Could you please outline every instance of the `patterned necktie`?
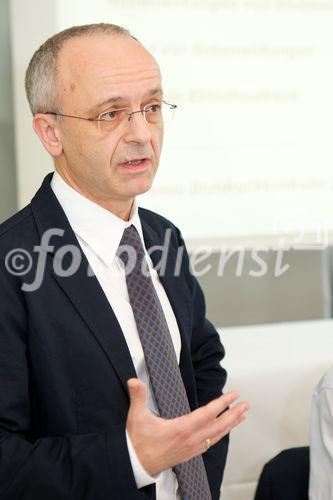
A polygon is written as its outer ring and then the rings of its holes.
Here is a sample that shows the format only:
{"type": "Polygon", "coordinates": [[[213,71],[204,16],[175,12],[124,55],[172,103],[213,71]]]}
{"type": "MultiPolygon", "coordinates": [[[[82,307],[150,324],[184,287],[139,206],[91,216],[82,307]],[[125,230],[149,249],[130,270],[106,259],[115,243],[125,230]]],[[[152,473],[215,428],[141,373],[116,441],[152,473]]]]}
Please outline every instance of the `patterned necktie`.
{"type": "MultiPolygon", "coordinates": [[[[150,275],[140,237],[135,227],[132,225],[125,229],[118,251],[118,255],[125,264],[125,268],[129,264],[126,274],[127,285],[130,301],[140,338],[153,392],[161,418],[171,419],[189,413],[190,409],[186,392],[177,361],[176,355],[164,314],[150,275]],[[135,255],[135,266],[130,260],[135,255]],[[130,248],[128,252],[124,247],[130,248]]],[[[177,478],[182,499],[187,500],[212,500],[202,456],[200,455],[190,460],[172,467],[177,478]]]]}

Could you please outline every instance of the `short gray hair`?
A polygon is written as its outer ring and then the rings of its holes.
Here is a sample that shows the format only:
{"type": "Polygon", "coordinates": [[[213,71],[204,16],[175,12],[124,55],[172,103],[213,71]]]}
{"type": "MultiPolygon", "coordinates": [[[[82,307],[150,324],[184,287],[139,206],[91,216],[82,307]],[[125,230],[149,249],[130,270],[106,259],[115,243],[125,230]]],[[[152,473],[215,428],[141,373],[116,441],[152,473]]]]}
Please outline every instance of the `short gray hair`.
{"type": "Polygon", "coordinates": [[[56,70],[58,55],[65,41],[75,37],[98,34],[123,35],[138,40],[126,29],[117,25],[106,23],[98,23],[71,27],[56,34],[44,42],[34,54],[28,66],[25,77],[25,88],[31,111],[33,115],[39,112],[45,112],[49,110],[57,110],[56,93],[56,70]]]}

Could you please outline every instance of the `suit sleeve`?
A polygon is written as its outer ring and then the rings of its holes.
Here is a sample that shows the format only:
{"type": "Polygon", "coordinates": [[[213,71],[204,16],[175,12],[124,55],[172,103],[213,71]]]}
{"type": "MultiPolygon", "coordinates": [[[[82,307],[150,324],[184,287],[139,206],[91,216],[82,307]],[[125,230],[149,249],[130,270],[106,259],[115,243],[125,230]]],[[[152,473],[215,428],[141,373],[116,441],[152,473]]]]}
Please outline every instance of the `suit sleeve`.
{"type": "Polygon", "coordinates": [[[127,498],[148,498],[145,494],[138,491],[135,482],[126,443],[125,425],[108,429],[107,432],[82,435],[68,435],[42,438],[35,440],[29,439],[30,420],[29,383],[30,369],[28,328],[29,320],[22,293],[14,279],[5,269],[0,269],[0,287],[1,293],[0,310],[0,496],[1,500],[11,500],[15,499],[26,500],[99,500],[127,498]]]}
{"type": "MultiPolygon", "coordinates": [[[[224,357],[225,352],[220,340],[218,332],[206,317],[206,308],[204,296],[201,288],[198,282],[191,272],[188,254],[185,247],[185,244],[178,230],[179,245],[184,247],[183,273],[184,271],[191,294],[193,307],[192,326],[191,352],[196,384],[198,403],[201,406],[220,396],[226,381],[227,374],[221,365],[221,361],[224,357]]],[[[213,499],[219,500],[220,496],[220,491],[227,454],[229,440],[229,436],[227,435],[207,451],[203,456],[204,461],[211,490],[213,499]]]]}

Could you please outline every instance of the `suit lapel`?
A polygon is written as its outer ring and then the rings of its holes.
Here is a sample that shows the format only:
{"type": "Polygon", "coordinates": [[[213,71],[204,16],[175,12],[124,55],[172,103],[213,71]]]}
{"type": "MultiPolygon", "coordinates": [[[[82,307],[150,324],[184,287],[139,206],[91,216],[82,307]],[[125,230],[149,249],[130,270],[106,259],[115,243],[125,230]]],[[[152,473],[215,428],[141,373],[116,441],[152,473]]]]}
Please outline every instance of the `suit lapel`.
{"type": "Polygon", "coordinates": [[[31,203],[32,210],[35,218],[40,237],[48,230],[55,228],[64,231],[63,236],[53,236],[49,244],[55,247],[48,253],[55,254],[59,248],[65,245],[74,245],[80,253],[81,261],[79,269],[70,277],[62,277],[53,271],[53,256],[49,256],[49,264],[52,268],[52,274],[67,296],[83,319],[112,364],[124,388],[128,393],[126,381],[132,377],[136,377],[136,373],[125,338],[115,315],[96,277],[88,275],[88,262],[80,246],[64,212],[54,194],[50,185],[52,174],[49,174],[36,194],[31,203]]]}

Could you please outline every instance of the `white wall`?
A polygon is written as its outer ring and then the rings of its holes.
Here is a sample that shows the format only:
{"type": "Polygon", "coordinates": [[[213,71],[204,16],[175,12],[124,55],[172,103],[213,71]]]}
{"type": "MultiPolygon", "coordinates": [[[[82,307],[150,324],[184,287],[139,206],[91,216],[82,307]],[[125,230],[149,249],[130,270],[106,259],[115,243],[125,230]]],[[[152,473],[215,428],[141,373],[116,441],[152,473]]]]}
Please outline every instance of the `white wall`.
{"type": "Polygon", "coordinates": [[[0,103],[0,221],[2,221],[14,212],[16,208],[16,185],[14,145],[14,124],[12,94],[12,80],[11,69],[10,46],[9,11],[8,0],[3,0],[0,4],[0,103]]]}
{"type": "Polygon", "coordinates": [[[26,2],[22,0],[11,0],[11,29],[13,74],[14,78],[13,85],[15,109],[16,160],[18,204],[20,208],[29,202],[45,175],[53,169],[52,161],[41,145],[34,133],[31,124],[32,117],[25,94],[24,83],[25,71],[34,52],[46,39],[58,30],[56,19],[56,0],[30,0],[26,2]]]}

